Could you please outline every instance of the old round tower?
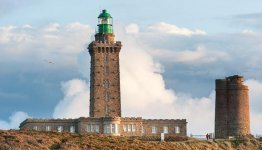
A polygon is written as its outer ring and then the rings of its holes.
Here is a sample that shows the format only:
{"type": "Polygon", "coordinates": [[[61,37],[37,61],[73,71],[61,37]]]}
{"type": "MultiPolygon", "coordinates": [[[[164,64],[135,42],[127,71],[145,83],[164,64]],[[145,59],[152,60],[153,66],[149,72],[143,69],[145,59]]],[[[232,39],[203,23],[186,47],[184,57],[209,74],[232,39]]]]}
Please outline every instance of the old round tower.
{"type": "Polygon", "coordinates": [[[250,134],[250,125],[249,106],[249,102],[248,87],[245,85],[243,85],[243,80],[244,80],[242,76],[234,75],[235,76],[231,76],[224,79],[217,79],[216,82],[216,93],[215,116],[215,138],[227,138],[230,136],[241,136],[250,134]]]}
{"type": "Polygon", "coordinates": [[[98,17],[98,27],[97,32],[95,35],[95,41],[91,42],[88,47],[91,58],[90,84],[90,117],[121,117],[121,106],[120,83],[119,60],[119,54],[122,46],[120,41],[114,41],[115,36],[113,32],[113,19],[111,15],[106,10],[102,10],[101,14],[98,17]]]}

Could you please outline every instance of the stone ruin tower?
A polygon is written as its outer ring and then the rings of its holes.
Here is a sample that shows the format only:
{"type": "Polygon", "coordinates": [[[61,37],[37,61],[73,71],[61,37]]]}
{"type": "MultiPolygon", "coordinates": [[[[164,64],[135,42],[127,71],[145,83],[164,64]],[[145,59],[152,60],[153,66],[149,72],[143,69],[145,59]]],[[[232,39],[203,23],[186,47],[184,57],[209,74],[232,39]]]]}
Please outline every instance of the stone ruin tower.
{"type": "Polygon", "coordinates": [[[90,117],[121,117],[121,108],[120,87],[120,83],[119,60],[119,56],[120,50],[122,46],[120,41],[114,41],[114,37],[112,19],[111,15],[104,9],[98,17],[98,27],[97,32],[95,35],[95,41],[91,42],[88,47],[91,58],[90,85],[90,117]]]}
{"type": "Polygon", "coordinates": [[[215,115],[215,138],[219,139],[222,138],[229,138],[227,137],[232,136],[236,137],[250,134],[250,126],[249,101],[248,88],[245,84],[244,86],[243,83],[244,78],[238,75],[234,75],[234,76],[227,77],[224,79],[217,79],[216,82],[216,92],[215,115]]]}

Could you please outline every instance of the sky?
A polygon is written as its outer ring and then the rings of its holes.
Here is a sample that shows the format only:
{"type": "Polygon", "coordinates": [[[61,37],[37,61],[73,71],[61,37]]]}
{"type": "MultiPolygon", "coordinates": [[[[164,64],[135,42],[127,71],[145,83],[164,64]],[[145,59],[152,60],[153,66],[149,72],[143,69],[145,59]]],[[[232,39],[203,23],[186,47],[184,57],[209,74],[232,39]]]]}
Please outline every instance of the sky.
{"type": "Polygon", "coordinates": [[[102,9],[107,9],[114,18],[114,30],[117,40],[121,41],[123,45],[120,55],[120,63],[122,110],[123,116],[140,116],[148,118],[188,119],[188,134],[203,134],[214,131],[215,85],[215,80],[236,74],[244,75],[245,79],[244,84],[249,85],[251,125],[251,133],[262,135],[262,100],[262,72],[261,68],[262,46],[262,20],[261,1],[255,0],[246,1],[242,0],[217,1],[203,0],[196,1],[188,0],[181,1],[175,0],[156,1],[143,0],[124,1],[118,0],[111,1],[69,0],[0,0],[0,86],[0,129],[18,128],[20,122],[29,117],[38,118],[69,118],[88,117],[89,111],[89,85],[90,57],[86,48],[89,43],[93,40],[96,29],[98,15],[102,9]]]}

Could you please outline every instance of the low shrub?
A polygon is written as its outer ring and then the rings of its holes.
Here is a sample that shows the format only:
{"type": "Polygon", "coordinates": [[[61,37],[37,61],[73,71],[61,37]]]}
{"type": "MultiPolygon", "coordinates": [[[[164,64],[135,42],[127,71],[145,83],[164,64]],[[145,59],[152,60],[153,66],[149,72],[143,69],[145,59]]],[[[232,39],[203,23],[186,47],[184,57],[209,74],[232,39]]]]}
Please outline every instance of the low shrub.
{"type": "MultiPolygon", "coordinates": [[[[169,142],[180,141],[187,141],[188,139],[188,137],[176,136],[166,135],[164,139],[164,140],[169,142]]],[[[137,138],[142,141],[161,141],[161,137],[159,136],[144,136],[137,138]]]]}
{"type": "Polygon", "coordinates": [[[235,140],[230,140],[230,141],[232,145],[232,147],[237,148],[240,144],[244,142],[244,140],[238,139],[233,139],[235,140]]]}

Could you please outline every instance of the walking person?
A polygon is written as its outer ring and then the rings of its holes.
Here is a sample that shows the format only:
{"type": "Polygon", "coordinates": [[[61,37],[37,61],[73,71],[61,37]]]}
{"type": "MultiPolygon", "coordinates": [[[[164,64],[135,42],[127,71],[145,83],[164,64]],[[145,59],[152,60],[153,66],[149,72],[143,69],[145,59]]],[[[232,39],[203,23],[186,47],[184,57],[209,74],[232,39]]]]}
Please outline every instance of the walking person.
{"type": "Polygon", "coordinates": [[[209,134],[207,132],[206,136],[207,142],[209,139],[209,134]]]}

